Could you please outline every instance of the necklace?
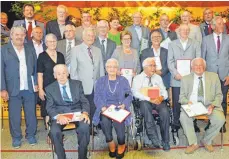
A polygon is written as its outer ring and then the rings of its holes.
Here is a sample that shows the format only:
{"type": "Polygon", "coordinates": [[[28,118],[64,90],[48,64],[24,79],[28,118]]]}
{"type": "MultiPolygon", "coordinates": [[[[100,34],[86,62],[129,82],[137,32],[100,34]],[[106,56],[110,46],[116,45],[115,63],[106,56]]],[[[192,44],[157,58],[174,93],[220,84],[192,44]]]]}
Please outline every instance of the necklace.
{"type": "Polygon", "coordinates": [[[109,90],[113,95],[115,93],[117,86],[119,82],[116,82],[114,90],[112,91],[110,86],[109,79],[108,80],[108,84],[109,90]]]}

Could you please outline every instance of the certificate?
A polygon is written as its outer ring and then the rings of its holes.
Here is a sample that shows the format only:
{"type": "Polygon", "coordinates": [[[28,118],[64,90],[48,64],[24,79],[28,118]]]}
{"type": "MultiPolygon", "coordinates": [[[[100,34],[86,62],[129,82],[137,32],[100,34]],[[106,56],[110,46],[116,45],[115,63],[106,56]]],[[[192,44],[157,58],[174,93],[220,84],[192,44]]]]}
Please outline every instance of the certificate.
{"type": "Polygon", "coordinates": [[[101,114],[111,119],[120,123],[122,123],[130,114],[130,112],[126,110],[122,109],[117,109],[115,105],[112,105],[110,106],[101,114]]]}
{"type": "Polygon", "coordinates": [[[156,70],[161,70],[162,68],[160,57],[154,57],[156,66],[156,70]]]}
{"type": "Polygon", "coordinates": [[[122,76],[124,76],[128,81],[130,85],[131,88],[133,76],[133,69],[128,69],[124,68],[126,69],[122,68],[121,67],[121,72],[122,76]]]}
{"type": "Polygon", "coordinates": [[[187,75],[191,73],[191,60],[189,59],[178,59],[177,62],[177,70],[180,75],[183,76],[187,75]]]}
{"type": "Polygon", "coordinates": [[[140,89],[140,93],[144,95],[144,96],[151,97],[149,98],[154,99],[160,96],[160,88],[158,87],[143,87],[140,89]]]}
{"type": "Polygon", "coordinates": [[[148,48],[148,40],[144,38],[142,38],[141,42],[141,46],[140,51],[144,50],[144,49],[148,48]]]}
{"type": "MultiPolygon", "coordinates": [[[[64,113],[59,115],[62,115],[70,119],[71,119],[70,123],[71,122],[81,121],[80,115],[81,117],[81,112],[73,112],[71,113],[64,113]]],[[[58,123],[58,122],[57,121],[57,123],[58,123]]]]}
{"type": "Polygon", "coordinates": [[[168,49],[168,46],[171,41],[169,37],[167,38],[160,43],[160,46],[166,49],[168,49]]]}
{"type": "Polygon", "coordinates": [[[207,114],[208,112],[207,108],[200,102],[197,103],[189,105],[181,105],[182,109],[186,112],[189,117],[193,117],[201,115],[207,114]]]}

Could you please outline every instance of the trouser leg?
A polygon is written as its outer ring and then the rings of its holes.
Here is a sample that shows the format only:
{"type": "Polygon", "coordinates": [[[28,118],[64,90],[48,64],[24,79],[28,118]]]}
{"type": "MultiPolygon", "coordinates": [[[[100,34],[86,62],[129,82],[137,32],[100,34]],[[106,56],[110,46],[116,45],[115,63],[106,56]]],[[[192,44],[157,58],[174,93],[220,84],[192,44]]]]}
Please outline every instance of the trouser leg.
{"type": "Polygon", "coordinates": [[[223,81],[219,81],[221,82],[221,86],[223,97],[222,106],[224,113],[226,119],[227,111],[227,94],[229,89],[229,85],[225,86],[224,85],[225,82],[223,81]]]}
{"type": "Polygon", "coordinates": [[[107,142],[111,142],[113,140],[112,131],[112,121],[103,115],[99,116],[101,117],[101,121],[100,122],[103,133],[105,135],[106,141],[107,142]]]}
{"type": "MultiPolygon", "coordinates": [[[[87,95],[84,96],[88,99],[90,106],[90,120],[92,120],[96,109],[94,102],[94,90],[91,94],[87,95]]],[[[90,128],[92,126],[92,122],[91,121],[90,128]]]]}
{"type": "Polygon", "coordinates": [[[117,136],[118,144],[121,145],[125,144],[125,126],[124,122],[120,123],[113,121],[113,125],[115,129],[117,136]]]}
{"type": "Polygon", "coordinates": [[[174,117],[173,121],[173,125],[176,126],[180,126],[180,121],[179,123],[180,115],[180,110],[181,106],[179,102],[180,88],[181,87],[172,87],[172,95],[173,111],[173,119],[174,117]]]}

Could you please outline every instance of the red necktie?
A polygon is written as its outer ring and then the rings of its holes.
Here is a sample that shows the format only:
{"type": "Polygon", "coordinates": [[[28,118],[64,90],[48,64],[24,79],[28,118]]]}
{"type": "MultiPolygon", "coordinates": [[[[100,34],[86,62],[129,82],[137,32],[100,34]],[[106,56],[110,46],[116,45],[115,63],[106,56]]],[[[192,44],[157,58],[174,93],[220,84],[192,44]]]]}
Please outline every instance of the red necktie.
{"type": "Polygon", "coordinates": [[[28,31],[27,30],[28,40],[31,40],[31,36],[32,28],[32,22],[29,22],[28,31]]]}
{"type": "Polygon", "coordinates": [[[212,33],[211,23],[210,25],[209,23],[208,28],[208,35],[212,33]]]}
{"type": "Polygon", "coordinates": [[[220,36],[217,36],[218,40],[217,38],[217,51],[219,54],[220,48],[220,36]]]}

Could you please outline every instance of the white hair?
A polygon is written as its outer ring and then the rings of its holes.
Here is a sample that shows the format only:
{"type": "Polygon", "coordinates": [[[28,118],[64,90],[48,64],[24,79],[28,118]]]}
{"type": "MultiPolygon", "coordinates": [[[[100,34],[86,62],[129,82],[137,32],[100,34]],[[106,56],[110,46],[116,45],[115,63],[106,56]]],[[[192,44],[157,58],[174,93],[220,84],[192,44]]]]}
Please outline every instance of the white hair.
{"type": "Polygon", "coordinates": [[[50,33],[46,35],[45,38],[45,44],[47,42],[47,38],[51,37],[57,41],[57,38],[54,34],[50,33]]]}
{"type": "Polygon", "coordinates": [[[57,8],[57,10],[61,9],[61,8],[65,10],[66,13],[68,13],[68,8],[66,6],[62,5],[58,5],[57,8]]]}
{"type": "Polygon", "coordinates": [[[56,72],[60,69],[62,68],[63,69],[67,72],[67,77],[68,75],[68,69],[66,65],[64,64],[58,64],[54,66],[53,71],[55,73],[53,73],[55,77],[56,72]]]}
{"type": "Polygon", "coordinates": [[[12,35],[15,30],[19,30],[25,33],[26,35],[26,29],[24,27],[20,26],[16,26],[12,27],[10,31],[10,35],[12,35]]]}
{"type": "Polygon", "coordinates": [[[117,66],[118,68],[119,66],[119,64],[118,60],[114,58],[111,58],[107,60],[105,66],[107,67],[110,62],[115,62],[117,66]]]}
{"type": "Polygon", "coordinates": [[[76,29],[74,25],[70,24],[67,24],[66,26],[65,24],[65,31],[67,27],[68,26],[69,26],[73,29],[74,33],[76,29]]]}
{"type": "Polygon", "coordinates": [[[196,60],[202,60],[204,64],[205,69],[206,67],[206,62],[203,58],[197,57],[199,58],[194,58],[191,62],[191,67],[193,67],[196,60]]]}
{"type": "Polygon", "coordinates": [[[91,27],[87,28],[85,28],[82,33],[83,38],[87,33],[88,32],[92,31],[94,34],[95,36],[96,34],[95,29],[91,27]]]}
{"type": "Polygon", "coordinates": [[[211,22],[211,24],[214,28],[216,26],[216,22],[218,19],[222,19],[222,17],[220,16],[214,16],[211,22]]]}
{"type": "Polygon", "coordinates": [[[149,57],[147,58],[143,61],[142,66],[143,68],[149,65],[149,62],[154,61],[155,63],[155,61],[153,57],[149,57]]]}

